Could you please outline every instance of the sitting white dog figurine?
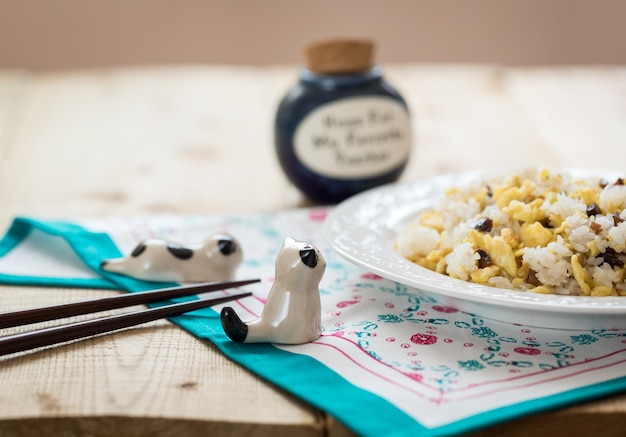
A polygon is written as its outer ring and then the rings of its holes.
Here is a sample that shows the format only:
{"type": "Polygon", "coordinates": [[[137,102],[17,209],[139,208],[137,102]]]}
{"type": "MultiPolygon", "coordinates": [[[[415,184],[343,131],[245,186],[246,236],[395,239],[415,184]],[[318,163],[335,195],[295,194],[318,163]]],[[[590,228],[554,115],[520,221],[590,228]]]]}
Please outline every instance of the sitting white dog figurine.
{"type": "Polygon", "coordinates": [[[288,238],[283,243],[275,262],[275,280],[270,290],[260,318],[245,324],[231,307],[224,307],[221,312],[221,321],[225,332],[232,341],[245,343],[266,342],[289,344],[301,344],[316,340],[321,334],[321,307],[319,285],[326,268],[326,260],[314,246],[288,238]]]}
{"type": "Polygon", "coordinates": [[[121,274],[148,281],[155,281],[189,283],[224,281],[232,280],[243,258],[241,247],[233,236],[219,233],[211,236],[203,243],[185,247],[156,239],[150,239],[140,243],[127,257],[102,261],[101,268],[106,271],[121,274]]]}

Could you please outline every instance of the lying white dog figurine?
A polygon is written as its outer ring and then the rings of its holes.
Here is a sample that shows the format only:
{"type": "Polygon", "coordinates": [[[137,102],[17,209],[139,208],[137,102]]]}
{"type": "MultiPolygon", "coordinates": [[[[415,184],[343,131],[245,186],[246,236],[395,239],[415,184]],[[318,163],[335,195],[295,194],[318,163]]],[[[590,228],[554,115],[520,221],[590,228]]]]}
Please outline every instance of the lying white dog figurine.
{"type": "Polygon", "coordinates": [[[163,240],[151,239],[141,242],[127,257],[102,261],[101,268],[105,271],[122,274],[142,280],[187,283],[225,281],[232,280],[243,258],[241,247],[233,236],[219,233],[211,236],[203,243],[185,247],[167,242],[163,240]]]}
{"type": "Polygon", "coordinates": [[[221,312],[221,321],[225,332],[232,341],[249,343],[260,342],[269,342],[287,344],[300,344],[316,340],[321,334],[321,307],[319,285],[326,268],[326,261],[320,252],[314,247],[306,243],[287,238],[283,243],[275,263],[275,280],[271,288],[260,318],[250,323],[244,323],[232,307],[224,307],[221,312]]]}

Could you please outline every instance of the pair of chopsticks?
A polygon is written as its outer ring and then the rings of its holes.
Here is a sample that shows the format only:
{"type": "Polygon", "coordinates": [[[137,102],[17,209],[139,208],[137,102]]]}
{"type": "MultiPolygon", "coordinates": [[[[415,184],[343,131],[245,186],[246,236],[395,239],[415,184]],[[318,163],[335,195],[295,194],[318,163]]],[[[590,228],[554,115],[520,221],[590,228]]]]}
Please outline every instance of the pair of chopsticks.
{"type": "MultiPolygon", "coordinates": [[[[137,325],[160,319],[174,316],[252,295],[252,293],[247,292],[209,299],[201,299],[102,318],[69,324],[0,337],[0,356],[87,337],[137,325]]],[[[156,303],[166,300],[243,286],[260,281],[259,279],[238,281],[216,282],[167,288],[150,291],[127,294],[93,300],[16,311],[0,314],[0,329],[85,314],[143,304],[156,303]]]]}

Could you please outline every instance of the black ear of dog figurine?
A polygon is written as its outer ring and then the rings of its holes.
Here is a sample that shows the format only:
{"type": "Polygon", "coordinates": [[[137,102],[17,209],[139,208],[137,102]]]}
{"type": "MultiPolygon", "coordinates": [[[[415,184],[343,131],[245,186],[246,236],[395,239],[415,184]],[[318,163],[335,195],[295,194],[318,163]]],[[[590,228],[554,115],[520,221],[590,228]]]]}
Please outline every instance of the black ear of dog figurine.
{"type": "Polygon", "coordinates": [[[231,340],[241,343],[251,343],[266,342],[288,344],[301,344],[316,340],[321,334],[321,307],[319,285],[326,268],[326,262],[319,250],[307,243],[298,241],[286,237],[277,256],[275,266],[275,280],[270,290],[261,316],[255,321],[244,323],[232,307],[224,307],[221,312],[221,321],[224,331],[231,340]]]}

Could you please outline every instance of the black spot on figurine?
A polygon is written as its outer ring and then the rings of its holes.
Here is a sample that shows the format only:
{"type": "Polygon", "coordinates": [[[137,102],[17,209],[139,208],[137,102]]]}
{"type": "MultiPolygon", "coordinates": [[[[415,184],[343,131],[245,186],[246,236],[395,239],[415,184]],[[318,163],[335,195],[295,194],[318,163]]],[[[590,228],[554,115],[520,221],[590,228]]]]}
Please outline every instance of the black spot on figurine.
{"type": "Polygon", "coordinates": [[[184,247],[170,244],[167,245],[167,250],[175,257],[182,260],[186,260],[192,258],[193,254],[192,250],[184,247]]]}
{"type": "Polygon", "coordinates": [[[133,257],[137,257],[139,256],[145,251],[147,246],[146,245],[143,241],[142,243],[139,243],[131,253],[132,258],[133,257]]]}
{"type": "Polygon", "coordinates": [[[223,328],[228,337],[235,342],[241,343],[245,341],[248,331],[248,326],[243,322],[241,320],[234,310],[230,307],[224,307],[221,311],[220,315],[223,328]]]}
{"type": "Polygon", "coordinates": [[[219,240],[218,245],[219,251],[225,255],[230,255],[236,251],[237,250],[237,246],[235,242],[231,239],[227,239],[223,239],[219,240]]]}
{"type": "Polygon", "coordinates": [[[299,251],[300,257],[301,259],[304,264],[311,268],[314,268],[317,264],[317,256],[315,250],[312,248],[304,248],[306,249],[299,251]]]}

